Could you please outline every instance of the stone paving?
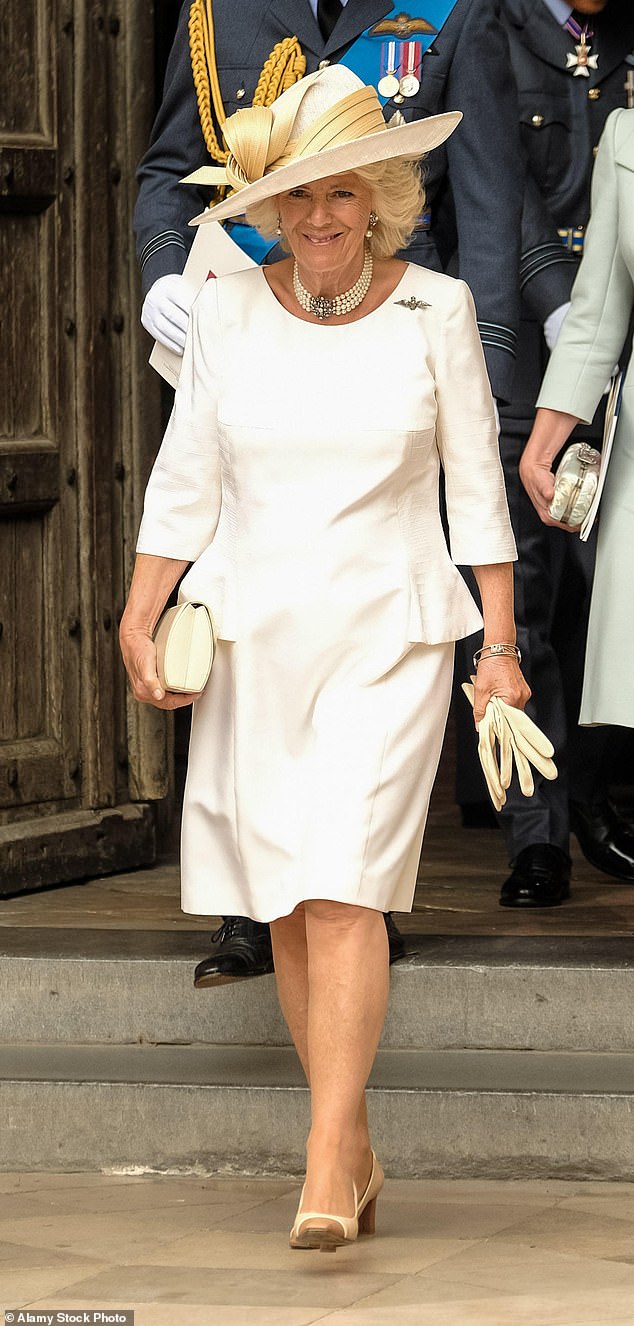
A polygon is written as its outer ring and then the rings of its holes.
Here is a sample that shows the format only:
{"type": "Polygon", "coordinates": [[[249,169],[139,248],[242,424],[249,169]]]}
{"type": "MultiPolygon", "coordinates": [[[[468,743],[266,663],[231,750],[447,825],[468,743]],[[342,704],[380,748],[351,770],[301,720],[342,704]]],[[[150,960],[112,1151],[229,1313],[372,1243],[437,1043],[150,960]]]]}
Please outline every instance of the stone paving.
{"type": "Polygon", "coordinates": [[[378,1202],[377,1235],[330,1255],[290,1250],[287,1239],[299,1194],[296,1180],[158,1175],[0,1174],[0,1310],[27,1308],[33,1316],[64,1309],[135,1310],[135,1326],[289,1326],[395,1326],[583,1326],[634,1323],[634,1184],[560,1182],[389,1181],[378,1202]]]}

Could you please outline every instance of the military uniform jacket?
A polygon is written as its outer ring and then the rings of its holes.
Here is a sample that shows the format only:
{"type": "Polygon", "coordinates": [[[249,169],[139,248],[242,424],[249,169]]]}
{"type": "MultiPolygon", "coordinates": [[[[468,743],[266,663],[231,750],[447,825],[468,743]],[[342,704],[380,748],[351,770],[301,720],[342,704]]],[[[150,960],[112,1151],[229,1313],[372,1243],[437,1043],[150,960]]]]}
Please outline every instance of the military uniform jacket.
{"type": "Polygon", "coordinates": [[[523,432],[531,431],[536,396],[548,358],[542,327],[548,315],[569,299],[581,257],[567,250],[557,230],[585,227],[588,221],[594,153],[610,111],[626,105],[626,56],[634,49],[634,6],[621,0],[609,0],[604,12],[588,20],[595,33],[589,43],[599,63],[585,78],[566,68],[568,53],[574,53],[575,39],[559,24],[543,0],[502,0],[502,16],[509,40],[512,65],[518,87],[520,131],[526,172],[522,224],[520,280],[522,303],[515,400],[504,414],[523,432]]]}
{"type": "MultiPolygon", "coordinates": [[[[451,250],[458,247],[458,273],[474,292],[480,333],[495,396],[509,400],[513,379],[518,308],[519,227],[521,192],[515,92],[510,76],[507,42],[494,0],[458,0],[430,51],[424,56],[420,92],[398,107],[408,120],[454,108],[464,111],[464,121],[446,146],[431,153],[426,169],[427,198],[432,210],[431,232],[416,231],[406,258],[427,268],[443,270],[451,250]]],[[[200,125],[191,68],[188,35],[189,3],[184,4],[167,70],[164,94],[149,148],[138,169],[139,193],[135,214],[135,230],[145,292],[163,274],[182,271],[194,235],[187,223],[209,201],[190,186],[180,185],[181,178],[208,160],[200,125]]],[[[324,60],[338,61],[359,35],[391,11],[385,0],[349,0],[328,41],[324,40],[307,0],[239,0],[215,0],[216,60],[226,116],[251,103],[263,65],[277,42],[296,34],[306,59],[308,74],[324,60]]],[[[424,14],[424,4],[416,7],[416,15],[424,14]]],[[[387,115],[397,108],[388,102],[387,115]]]]}

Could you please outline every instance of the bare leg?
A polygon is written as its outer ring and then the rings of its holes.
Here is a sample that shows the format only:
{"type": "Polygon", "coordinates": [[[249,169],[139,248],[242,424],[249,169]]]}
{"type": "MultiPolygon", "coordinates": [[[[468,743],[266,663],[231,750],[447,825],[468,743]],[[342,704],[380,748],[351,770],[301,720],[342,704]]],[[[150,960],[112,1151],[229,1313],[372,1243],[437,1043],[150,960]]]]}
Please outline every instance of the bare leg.
{"type": "MultiPolygon", "coordinates": [[[[309,996],[308,973],[308,951],[306,933],[305,905],[301,903],[291,914],[273,921],[270,926],[279,1003],[307,1080],[310,1086],[310,1068],[308,1050],[308,1010],[309,996]]],[[[364,1090],[360,1103],[357,1119],[357,1133],[363,1150],[367,1153],[370,1147],[366,1099],[364,1090]]]]}
{"type": "Polygon", "coordinates": [[[308,999],[308,961],[304,904],[300,904],[291,914],[273,921],[270,926],[277,990],[280,1006],[308,1082],[310,1083],[307,1037],[308,999]]]}
{"type": "Polygon", "coordinates": [[[370,1173],[370,1154],[364,1093],[384,1021],[389,988],[389,956],[385,924],[380,911],[327,901],[313,900],[304,903],[304,937],[297,909],[292,916],[273,922],[272,933],[280,1002],[311,1087],[312,1125],[308,1145],[308,1165],[303,1209],[354,1215],[353,1181],[362,1193],[370,1173]]]}

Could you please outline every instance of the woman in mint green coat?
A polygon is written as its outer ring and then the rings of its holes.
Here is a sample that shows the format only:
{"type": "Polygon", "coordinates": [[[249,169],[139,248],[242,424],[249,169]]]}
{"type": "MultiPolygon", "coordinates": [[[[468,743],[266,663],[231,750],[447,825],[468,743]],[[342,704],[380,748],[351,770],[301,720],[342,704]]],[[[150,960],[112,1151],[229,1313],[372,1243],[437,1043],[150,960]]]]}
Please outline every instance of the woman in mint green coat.
{"type": "MultiPolygon", "coordinates": [[[[591,421],[616,364],[622,356],[634,305],[634,109],[618,109],[609,116],[600,144],[593,174],[591,218],[586,237],[584,255],[572,294],[572,303],[543,379],[535,424],[520,463],[521,479],[541,519],[547,524],[559,525],[547,512],[555,491],[551,465],[579,421],[591,421]]],[[[583,725],[612,724],[634,727],[634,628],[632,602],[634,575],[634,371],[630,365],[624,384],[621,410],[600,507],[597,558],[590,615],[580,720],[583,725]]]]}

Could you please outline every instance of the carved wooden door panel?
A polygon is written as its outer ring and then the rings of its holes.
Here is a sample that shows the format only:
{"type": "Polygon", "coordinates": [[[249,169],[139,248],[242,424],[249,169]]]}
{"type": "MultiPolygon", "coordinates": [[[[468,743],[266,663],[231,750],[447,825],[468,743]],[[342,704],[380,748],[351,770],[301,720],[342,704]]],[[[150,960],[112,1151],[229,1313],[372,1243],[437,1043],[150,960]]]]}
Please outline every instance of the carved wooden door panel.
{"type": "MultiPolygon", "coordinates": [[[[121,404],[129,399],[120,368],[130,317],[125,301],[129,255],[127,195],[112,198],[122,172],[112,161],[111,145],[123,131],[112,102],[121,25],[102,4],[80,0],[3,0],[0,16],[0,280],[2,284],[0,367],[0,893],[147,862],[153,852],[153,823],[149,807],[131,803],[125,690],[117,653],[117,619],[123,602],[125,537],[133,521],[134,494],[125,488],[144,462],[126,463],[134,429],[121,404]],[[117,215],[122,261],[112,260],[112,213],[117,215]]],[[[139,765],[139,723],[133,719],[131,737],[139,765]]],[[[143,796],[143,777],[135,778],[143,796]]]]}

